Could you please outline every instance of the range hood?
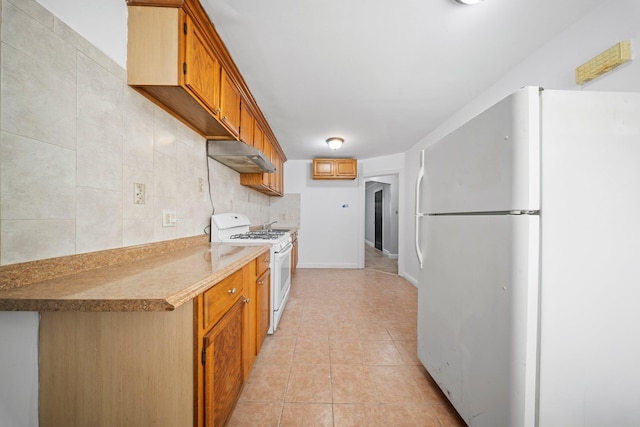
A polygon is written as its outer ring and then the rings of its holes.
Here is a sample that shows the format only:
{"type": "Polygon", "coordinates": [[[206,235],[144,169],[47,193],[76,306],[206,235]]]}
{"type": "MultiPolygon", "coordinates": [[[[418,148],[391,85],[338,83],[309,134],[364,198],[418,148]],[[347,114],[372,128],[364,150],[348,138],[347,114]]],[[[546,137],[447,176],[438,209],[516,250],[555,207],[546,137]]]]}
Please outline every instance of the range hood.
{"type": "Polygon", "coordinates": [[[272,173],[276,171],[275,167],[271,162],[260,150],[239,141],[233,140],[207,140],[207,155],[221,163],[241,173],[272,173]]]}

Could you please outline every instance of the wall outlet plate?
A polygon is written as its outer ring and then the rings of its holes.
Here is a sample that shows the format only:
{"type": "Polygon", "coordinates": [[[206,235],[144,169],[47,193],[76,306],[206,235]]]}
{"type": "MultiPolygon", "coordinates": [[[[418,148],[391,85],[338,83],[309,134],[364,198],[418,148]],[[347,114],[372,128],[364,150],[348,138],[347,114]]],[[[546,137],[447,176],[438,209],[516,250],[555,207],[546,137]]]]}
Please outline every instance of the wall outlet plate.
{"type": "Polygon", "coordinates": [[[177,223],[176,215],[176,211],[174,210],[163,210],[162,215],[163,228],[164,227],[175,227],[177,223]]]}
{"type": "Polygon", "coordinates": [[[134,204],[145,204],[145,184],[138,183],[134,183],[134,204]]]}

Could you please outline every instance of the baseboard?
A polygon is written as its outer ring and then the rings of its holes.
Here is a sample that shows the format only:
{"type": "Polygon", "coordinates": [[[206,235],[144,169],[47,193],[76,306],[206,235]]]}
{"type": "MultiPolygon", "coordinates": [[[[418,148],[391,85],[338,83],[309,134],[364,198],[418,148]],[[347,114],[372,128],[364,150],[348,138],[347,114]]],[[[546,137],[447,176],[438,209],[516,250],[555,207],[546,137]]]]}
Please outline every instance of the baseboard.
{"type": "Polygon", "coordinates": [[[413,277],[405,272],[406,273],[399,273],[399,276],[402,277],[409,282],[415,287],[418,288],[418,280],[417,280],[413,277]]]}
{"type": "Polygon", "coordinates": [[[391,259],[398,259],[398,254],[391,254],[388,250],[384,249],[383,250],[383,255],[391,259]]]}
{"type": "Polygon", "coordinates": [[[359,269],[358,264],[346,263],[342,264],[338,263],[332,263],[326,264],[320,263],[316,264],[312,263],[310,264],[298,264],[297,269],[310,269],[314,268],[323,269],[359,269]]]}

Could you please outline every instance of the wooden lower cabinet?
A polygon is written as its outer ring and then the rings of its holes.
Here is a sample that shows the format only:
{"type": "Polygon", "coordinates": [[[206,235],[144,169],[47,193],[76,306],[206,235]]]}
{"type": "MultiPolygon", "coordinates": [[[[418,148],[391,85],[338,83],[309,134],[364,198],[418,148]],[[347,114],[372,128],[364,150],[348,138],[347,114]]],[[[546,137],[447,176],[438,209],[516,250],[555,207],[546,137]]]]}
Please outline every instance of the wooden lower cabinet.
{"type": "Polygon", "coordinates": [[[203,354],[204,368],[204,400],[205,404],[204,417],[206,426],[222,426],[226,424],[231,414],[233,408],[239,396],[244,381],[243,364],[243,314],[245,307],[245,300],[241,297],[223,317],[204,337],[204,350],[203,354]]]}
{"type": "Polygon", "coordinates": [[[41,312],[39,339],[39,426],[167,426],[222,426],[227,424],[268,328],[269,286],[269,269],[258,274],[270,255],[266,252],[208,290],[171,312],[41,312]]]}
{"type": "Polygon", "coordinates": [[[270,325],[271,310],[270,301],[270,275],[271,269],[266,269],[261,276],[256,279],[257,299],[256,336],[256,355],[260,350],[268,332],[270,325]]]}
{"type": "Polygon", "coordinates": [[[129,426],[188,426],[194,424],[195,389],[194,384],[194,303],[188,302],[171,312],[41,312],[39,342],[39,403],[38,414],[40,427],[129,426]]]}

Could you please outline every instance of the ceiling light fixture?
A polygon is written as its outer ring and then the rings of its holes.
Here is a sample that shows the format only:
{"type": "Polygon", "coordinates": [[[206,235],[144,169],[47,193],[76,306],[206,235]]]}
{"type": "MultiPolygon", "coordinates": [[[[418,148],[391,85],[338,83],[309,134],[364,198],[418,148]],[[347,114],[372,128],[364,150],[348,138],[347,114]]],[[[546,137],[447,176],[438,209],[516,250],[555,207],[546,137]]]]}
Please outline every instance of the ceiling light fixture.
{"type": "Polygon", "coordinates": [[[457,3],[465,5],[471,5],[478,4],[484,1],[485,0],[453,0],[457,3]]]}
{"type": "Polygon", "coordinates": [[[340,148],[344,142],[343,138],[336,137],[332,137],[328,139],[327,138],[326,142],[329,146],[331,149],[336,150],[340,148]]]}

